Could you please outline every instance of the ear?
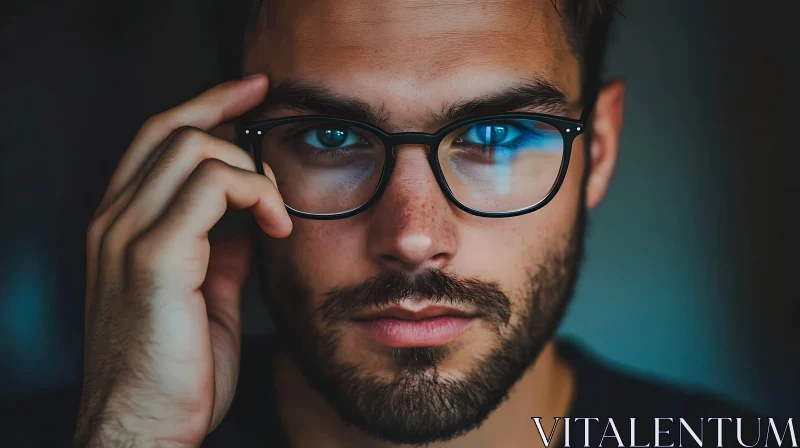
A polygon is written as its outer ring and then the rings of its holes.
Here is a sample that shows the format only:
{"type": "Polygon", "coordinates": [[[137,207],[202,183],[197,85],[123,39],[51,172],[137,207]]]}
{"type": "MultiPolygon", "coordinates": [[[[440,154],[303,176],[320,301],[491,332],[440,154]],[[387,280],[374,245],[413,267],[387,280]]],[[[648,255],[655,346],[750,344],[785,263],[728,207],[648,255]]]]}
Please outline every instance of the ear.
{"type": "Polygon", "coordinates": [[[592,141],[590,142],[591,170],[588,175],[586,186],[586,207],[590,210],[594,208],[601,202],[607,191],[615,168],[618,155],[620,135],[623,119],[623,114],[625,87],[622,81],[616,80],[608,83],[601,88],[593,111],[592,130],[592,141]]]}

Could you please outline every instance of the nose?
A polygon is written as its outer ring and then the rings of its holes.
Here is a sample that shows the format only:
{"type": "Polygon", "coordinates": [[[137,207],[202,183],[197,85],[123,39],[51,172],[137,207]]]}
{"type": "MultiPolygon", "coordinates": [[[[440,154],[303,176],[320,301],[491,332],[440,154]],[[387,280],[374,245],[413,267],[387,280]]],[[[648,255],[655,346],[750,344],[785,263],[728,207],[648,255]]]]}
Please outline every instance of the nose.
{"type": "Polygon", "coordinates": [[[379,202],[372,207],[368,238],[370,257],[384,269],[399,270],[411,273],[430,268],[441,269],[451,262],[458,249],[458,241],[454,210],[442,192],[428,162],[426,145],[405,145],[394,148],[395,165],[388,184],[379,202]]]}

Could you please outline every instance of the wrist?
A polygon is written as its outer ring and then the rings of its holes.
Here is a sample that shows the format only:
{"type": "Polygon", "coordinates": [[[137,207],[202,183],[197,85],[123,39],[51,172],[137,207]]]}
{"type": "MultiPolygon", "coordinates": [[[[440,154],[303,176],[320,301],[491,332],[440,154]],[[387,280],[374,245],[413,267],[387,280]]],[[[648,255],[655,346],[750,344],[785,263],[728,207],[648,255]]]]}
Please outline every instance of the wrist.
{"type": "Polygon", "coordinates": [[[196,448],[200,444],[188,444],[183,442],[163,439],[159,440],[136,434],[130,432],[116,427],[104,426],[87,436],[80,436],[76,435],[73,446],[76,448],[102,448],[131,447],[162,448],[196,448]]]}
{"type": "Polygon", "coordinates": [[[114,416],[106,415],[100,418],[89,419],[88,423],[79,424],[72,443],[75,448],[135,447],[160,448],[194,448],[199,447],[202,440],[194,441],[187,437],[163,435],[163,422],[151,421],[152,425],[145,424],[143,420],[151,420],[145,419],[133,418],[129,416],[114,416]]]}

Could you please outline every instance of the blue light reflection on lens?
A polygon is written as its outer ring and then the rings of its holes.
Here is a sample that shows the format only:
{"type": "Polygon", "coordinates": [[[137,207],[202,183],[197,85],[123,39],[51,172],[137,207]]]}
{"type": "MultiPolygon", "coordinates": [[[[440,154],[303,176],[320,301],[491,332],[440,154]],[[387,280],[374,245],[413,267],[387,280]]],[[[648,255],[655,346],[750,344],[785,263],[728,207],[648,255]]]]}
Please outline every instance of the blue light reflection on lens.
{"type": "Polygon", "coordinates": [[[547,124],[536,120],[516,119],[514,120],[507,120],[476,123],[468,127],[457,139],[456,144],[471,144],[484,147],[491,148],[495,154],[502,152],[506,152],[513,156],[516,152],[527,151],[561,151],[563,147],[563,139],[560,131],[547,124]]]}
{"type": "MultiPolygon", "coordinates": [[[[507,195],[511,192],[512,166],[514,160],[525,152],[561,152],[563,148],[563,138],[559,130],[543,122],[525,119],[480,122],[472,125],[454,141],[454,145],[473,145],[487,155],[490,154],[493,165],[493,177],[492,181],[495,193],[499,195],[507,195]]],[[[450,159],[449,163],[455,172],[463,175],[456,166],[460,162],[450,159]]]]}

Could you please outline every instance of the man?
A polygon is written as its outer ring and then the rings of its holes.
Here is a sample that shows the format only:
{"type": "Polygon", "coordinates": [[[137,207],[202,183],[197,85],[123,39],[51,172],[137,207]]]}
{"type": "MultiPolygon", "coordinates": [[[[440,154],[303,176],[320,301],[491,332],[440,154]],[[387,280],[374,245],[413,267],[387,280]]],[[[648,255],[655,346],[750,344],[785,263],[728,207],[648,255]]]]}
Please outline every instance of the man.
{"type": "MultiPolygon", "coordinates": [[[[602,201],[615,167],[623,112],[624,88],[621,82],[599,83],[600,64],[613,8],[595,0],[414,1],[274,0],[255,7],[238,63],[246,78],[225,83],[144,123],[120,162],[89,228],[84,379],[74,443],[78,446],[222,446],[371,447],[418,445],[443,447],[534,446],[583,443],[582,423],[570,431],[556,417],[618,417],[616,424],[630,424],[628,417],[741,417],[741,413],[707,397],[633,379],[594,362],[575,347],[552,339],[571,294],[580,261],[586,213],[602,201]],[[241,285],[254,262],[260,272],[264,297],[279,329],[272,341],[242,340],[239,310],[241,285]],[[253,233],[209,240],[209,233],[229,209],[249,209],[258,226],[253,233]]],[[[592,429],[592,445],[601,440],[602,427],[592,429]]]]}

